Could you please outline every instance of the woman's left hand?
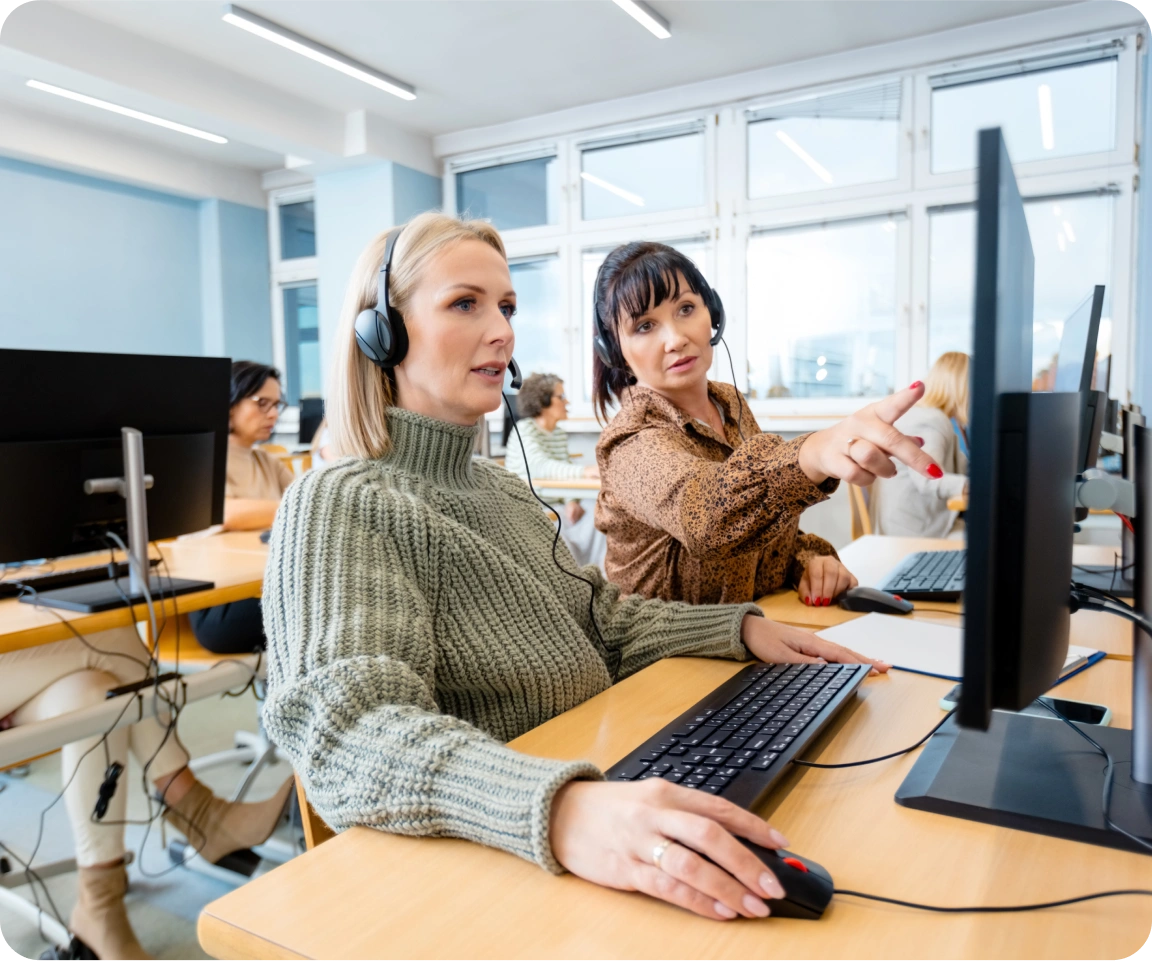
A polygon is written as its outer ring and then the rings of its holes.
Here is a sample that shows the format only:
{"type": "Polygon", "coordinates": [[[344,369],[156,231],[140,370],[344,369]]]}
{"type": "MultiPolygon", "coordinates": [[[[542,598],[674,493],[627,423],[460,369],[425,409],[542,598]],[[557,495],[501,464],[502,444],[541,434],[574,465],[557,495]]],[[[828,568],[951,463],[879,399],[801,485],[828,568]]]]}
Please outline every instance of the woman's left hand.
{"type": "Polygon", "coordinates": [[[807,606],[828,606],[835,597],[847,590],[858,585],[858,580],[835,556],[816,555],[809,560],[798,584],[798,595],[807,606]]]}
{"type": "Polygon", "coordinates": [[[861,663],[870,664],[876,673],[886,672],[892,666],[881,661],[865,657],[840,645],[825,640],[808,631],[775,622],[763,617],[746,614],[741,625],[741,640],[752,655],[765,663],[861,663]]]}

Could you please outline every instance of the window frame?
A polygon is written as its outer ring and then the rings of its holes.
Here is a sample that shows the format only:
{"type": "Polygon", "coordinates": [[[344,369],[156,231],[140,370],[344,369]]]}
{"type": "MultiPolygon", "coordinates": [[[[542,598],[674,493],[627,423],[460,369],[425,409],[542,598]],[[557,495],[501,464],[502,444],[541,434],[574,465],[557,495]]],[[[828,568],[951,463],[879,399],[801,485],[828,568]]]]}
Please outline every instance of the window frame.
{"type": "MultiPolygon", "coordinates": [[[[887,214],[900,214],[897,239],[896,375],[900,384],[924,375],[928,362],[929,208],[975,201],[975,170],[931,174],[931,77],[958,71],[999,69],[1011,76],[1020,60],[1078,53],[1117,41],[1116,144],[1112,151],[1016,164],[1015,173],[1023,198],[1116,188],[1110,274],[1113,355],[1125,359],[1112,370],[1110,395],[1125,399],[1135,374],[1134,339],[1136,190],[1141,98],[1139,79],[1148,33],[1146,26],[1130,25],[1049,41],[1027,43],[968,57],[932,60],[899,70],[886,69],[880,59],[858,62],[851,76],[639,119],[558,132],[549,117],[549,136],[445,157],[444,209],[455,211],[455,173],[468,166],[525,159],[531,150],[556,149],[560,190],[558,224],[502,232],[511,258],[557,252],[564,264],[562,296],[571,321],[566,327],[567,369],[557,372],[570,384],[571,429],[598,431],[590,405],[582,399],[592,376],[583,356],[590,333],[584,314],[581,267],[583,249],[638,239],[673,240],[709,235],[709,276],[724,299],[727,317],[726,337],[741,390],[747,387],[747,248],[752,231],[887,214]],[[748,119],[745,111],[877,85],[901,79],[901,112],[897,179],[752,200],[748,195],[748,119]],[[704,120],[706,203],[696,208],[588,221],[582,220],[580,146],[588,141],[673,127],[694,120],[704,120]]],[[[808,430],[826,426],[870,401],[864,398],[760,398],[749,403],[764,428],[777,431],[808,430]]],[[[731,379],[726,353],[716,350],[709,376],[724,381],[731,379]]]]}
{"type": "MultiPolygon", "coordinates": [[[[269,249],[271,273],[270,294],[271,302],[273,365],[287,377],[286,337],[283,292],[285,288],[303,286],[309,283],[318,285],[318,262],[316,256],[284,260],[281,256],[280,206],[316,199],[314,186],[310,183],[271,190],[268,196],[269,249]]],[[[276,427],[276,434],[297,434],[299,429],[299,405],[285,408],[276,427]]]]}

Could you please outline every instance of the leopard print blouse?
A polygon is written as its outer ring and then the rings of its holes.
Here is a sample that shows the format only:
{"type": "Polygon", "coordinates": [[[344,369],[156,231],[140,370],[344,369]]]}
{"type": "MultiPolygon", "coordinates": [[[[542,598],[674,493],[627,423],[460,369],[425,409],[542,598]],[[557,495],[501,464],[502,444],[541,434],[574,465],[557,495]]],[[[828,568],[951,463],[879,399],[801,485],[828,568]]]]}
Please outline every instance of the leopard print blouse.
{"type": "Polygon", "coordinates": [[[653,389],[637,386],[626,389],[620,410],[603,432],[596,449],[602,484],[594,524],[607,535],[606,574],[626,593],[699,604],[749,602],[774,590],[796,585],[810,557],[836,554],[831,545],[820,537],[799,532],[799,515],[807,507],[827,499],[839,483],[831,478],[816,486],[798,466],[798,453],[807,435],[786,442],[777,435],[762,433],[748,407],[738,402],[735,387],[709,381],[708,394],[724,410],[724,434],[686,414],[653,389]]]}

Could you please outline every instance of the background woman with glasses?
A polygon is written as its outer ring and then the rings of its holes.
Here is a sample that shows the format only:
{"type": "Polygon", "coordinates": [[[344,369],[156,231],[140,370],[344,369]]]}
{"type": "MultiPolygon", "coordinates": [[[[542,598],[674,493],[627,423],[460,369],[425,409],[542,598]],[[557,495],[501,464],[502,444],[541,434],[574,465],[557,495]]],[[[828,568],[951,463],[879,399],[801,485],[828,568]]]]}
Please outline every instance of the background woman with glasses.
{"type": "MultiPolygon", "coordinates": [[[[255,446],[270,439],[282,410],[287,406],[282,398],[279,372],[273,367],[251,361],[235,361],[232,366],[224,524],[224,530],[262,530],[270,528],[282,495],[294,478],[293,472],[275,457],[255,446]]],[[[190,620],[197,639],[203,647],[220,654],[248,653],[263,648],[265,643],[259,599],[250,599],[190,613],[190,620]]]]}

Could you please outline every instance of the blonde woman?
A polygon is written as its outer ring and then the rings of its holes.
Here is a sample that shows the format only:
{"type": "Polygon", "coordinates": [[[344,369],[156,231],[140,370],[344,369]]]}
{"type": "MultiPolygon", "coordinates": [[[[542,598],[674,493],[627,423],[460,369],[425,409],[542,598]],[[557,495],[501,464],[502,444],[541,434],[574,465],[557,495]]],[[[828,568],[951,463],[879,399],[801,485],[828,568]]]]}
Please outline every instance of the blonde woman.
{"type": "Polygon", "coordinates": [[[930,480],[898,463],[896,476],[881,482],[873,491],[873,512],[877,534],[941,538],[963,528],[957,512],[948,508],[948,501],[966,493],[968,484],[967,436],[969,383],[969,356],[961,352],[946,352],[938,358],[927,377],[925,396],[894,424],[903,433],[923,438],[923,448],[944,470],[944,476],[937,480],[930,480]]]}
{"type": "MultiPolygon", "coordinates": [[[[273,740],[289,757],[319,815],[337,831],[359,824],[401,834],[465,838],[513,853],[555,873],[567,870],[601,885],[644,892],[717,920],[768,915],[765,899],[781,896],[779,882],[732,835],[776,848],[787,843],[760,818],[722,799],[656,779],[609,784],[591,763],[525,756],[503,744],[663,657],[689,655],[784,662],[861,661],[858,656],[810,633],[768,621],[754,604],[700,606],[624,597],[590,565],[571,578],[553,560],[553,527],[520,479],[472,453],[478,418],[500,406],[504,375],[513,352],[516,299],[500,235],[487,224],[428,213],[370,243],[354,270],[342,314],[327,404],[332,443],[343,460],[302,477],[288,489],[275,521],[263,594],[269,665],[264,719],[273,740]],[[354,325],[360,311],[377,307],[379,282],[386,283],[395,330],[403,323],[408,347],[399,363],[383,371],[357,348],[354,325]],[[663,838],[673,843],[656,867],[650,853],[663,838]],[[394,243],[388,274],[381,271],[388,242],[394,243]]],[[[558,564],[578,570],[562,543],[558,564]]]]}

